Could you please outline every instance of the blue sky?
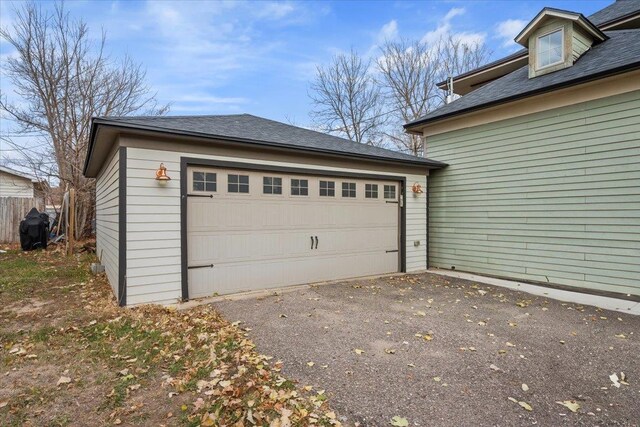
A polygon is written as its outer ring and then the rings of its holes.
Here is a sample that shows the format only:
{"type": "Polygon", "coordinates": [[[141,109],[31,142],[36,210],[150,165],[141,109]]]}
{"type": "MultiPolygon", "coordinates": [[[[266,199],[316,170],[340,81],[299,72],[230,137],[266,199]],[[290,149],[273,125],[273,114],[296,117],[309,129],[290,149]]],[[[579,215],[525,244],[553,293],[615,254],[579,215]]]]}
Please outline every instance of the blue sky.
{"type": "MultiPolygon", "coordinates": [[[[588,15],[610,4],[614,0],[572,1],[433,1],[415,2],[401,1],[271,2],[73,1],[65,2],[68,12],[86,21],[96,36],[104,29],[108,39],[107,50],[114,57],[128,54],[148,69],[148,83],[157,91],[160,102],[172,102],[171,115],[249,113],[305,126],[310,124],[308,86],[317,65],[326,64],[334,54],[353,48],[364,54],[375,54],[378,44],[386,38],[405,37],[415,39],[431,39],[448,34],[485,42],[493,52],[493,60],[517,50],[511,38],[544,6],[573,10],[588,15]]],[[[12,7],[19,6],[19,2],[1,1],[0,25],[10,25],[13,16],[12,7]]],[[[3,76],[0,85],[3,93],[11,98],[11,88],[3,76]]],[[[8,44],[1,43],[0,50],[1,59],[11,54],[8,44]]],[[[10,123],[4,120],[0,132],[10,130],[10,123]]]]}

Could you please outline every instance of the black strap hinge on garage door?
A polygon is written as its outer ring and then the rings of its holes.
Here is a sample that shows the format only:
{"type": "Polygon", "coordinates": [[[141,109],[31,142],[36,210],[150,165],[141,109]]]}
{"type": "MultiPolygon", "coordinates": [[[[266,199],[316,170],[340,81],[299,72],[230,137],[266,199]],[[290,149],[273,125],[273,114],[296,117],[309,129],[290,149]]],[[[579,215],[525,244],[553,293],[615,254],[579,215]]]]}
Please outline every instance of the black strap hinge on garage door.
{"type": "Polygon", "coordinates": [[[212,268],[215,266],[212,264],[208,264],[210,265],[191,266],[188,266],[187,269],[191,269],[208,268],[212,268]]]}
{"type": "Polygon", "coordinates": [[[213,195],[211,194],[205,195],[207,194],[187,194],[187,197],[198,197],[213,198],[213,195]]]}
{"type": "Polygon", "coordinates": [[[397,250],[387,250],[384,252],[389,253],[396,253],[400,251],[396,249],[397,250]]]}
{"type": "Polygon", "coordinates": [[[388,203],[399,204],[399,201],[385,201],[385,203],[388,203]]]}

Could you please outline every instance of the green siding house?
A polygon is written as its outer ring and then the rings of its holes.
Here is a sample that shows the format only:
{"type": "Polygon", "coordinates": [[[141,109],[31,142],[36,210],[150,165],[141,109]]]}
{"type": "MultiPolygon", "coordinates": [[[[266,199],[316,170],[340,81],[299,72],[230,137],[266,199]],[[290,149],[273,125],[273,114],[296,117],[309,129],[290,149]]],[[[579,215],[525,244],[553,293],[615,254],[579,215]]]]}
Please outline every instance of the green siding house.
{"type": "Polygon", "coordinates": [[[588,18],[578,13],[545,8],[515,38],[525,49],[509,57],[453,79],[454,92],[462,96],[439,109],[406,125],[407,132],[425,136],[425,156],[448,164],[447,168],[431,171],[428,181],[428,259],[430,268],[440,268],[541,283],[554,287],[568,287],[586,292],[635,298],[640,295],[640,28],[640,0],[620,0],[588,18]]]}

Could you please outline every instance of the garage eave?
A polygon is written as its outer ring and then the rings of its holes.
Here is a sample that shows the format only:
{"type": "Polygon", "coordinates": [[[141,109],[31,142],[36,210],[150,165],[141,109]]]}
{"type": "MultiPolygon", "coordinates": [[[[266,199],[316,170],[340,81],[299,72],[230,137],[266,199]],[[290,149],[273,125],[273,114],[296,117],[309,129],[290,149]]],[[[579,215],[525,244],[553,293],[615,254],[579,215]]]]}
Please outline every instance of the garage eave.
{"type": "Polygon", "coordinates": [[[98,165],[91,167],[94,160],[94,153],[96,144],[100,137],[102,129],[109,129],[111,134],[135,131],[139,131],[165,135],[191,137],[208,140],[225,141],[233,143],[288,150],[307,153],[314,153],[333,156],[347,157],[356,160],[365,160],[403,166],[423,167],[427,169],[440,169],[446,167],[445,163],[424,158],[404,159],[355,153],[311,147],[302,147],[294,145],[267,141],[233,137],[225,135],[217,135],[191,131],[169,129],[146,125],[125,123],[121,121],[114,121],[103,118],[94,118],[92,122],[91,138],[89,143],[88,152],[83,171],[85,176],[94,177],[97,173],[98,165]]]}

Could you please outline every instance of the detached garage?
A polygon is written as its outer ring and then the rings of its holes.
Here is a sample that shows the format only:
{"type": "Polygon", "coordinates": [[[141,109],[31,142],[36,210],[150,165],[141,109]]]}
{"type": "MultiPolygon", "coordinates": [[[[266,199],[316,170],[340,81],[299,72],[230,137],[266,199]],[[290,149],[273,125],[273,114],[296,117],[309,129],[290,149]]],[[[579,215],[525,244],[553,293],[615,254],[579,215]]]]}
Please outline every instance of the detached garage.
{"type": "Polygon", "coordinates": [[[193,298],[388,273],[423,270],[427,268],[427,197],[423,192],[430,169],[442,168],[442,163],[348,141],[344,139],[245,114],[228,116],[95,118],[84,174],[96,178],[96,219],[97,251],[120,305],[151,303],[167,304],[193,298]]]}

